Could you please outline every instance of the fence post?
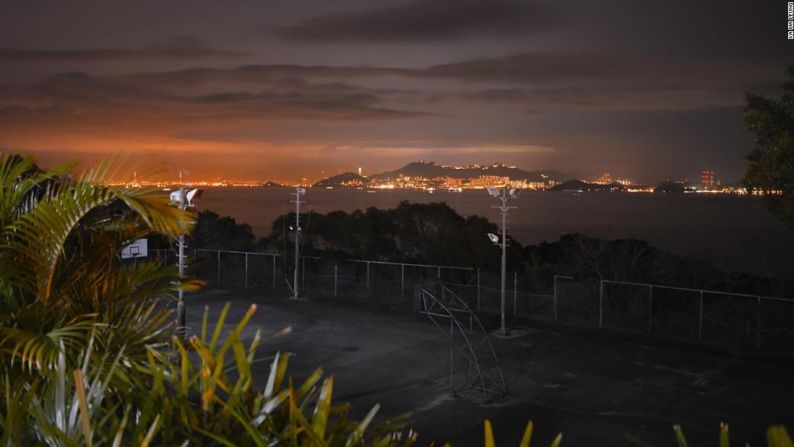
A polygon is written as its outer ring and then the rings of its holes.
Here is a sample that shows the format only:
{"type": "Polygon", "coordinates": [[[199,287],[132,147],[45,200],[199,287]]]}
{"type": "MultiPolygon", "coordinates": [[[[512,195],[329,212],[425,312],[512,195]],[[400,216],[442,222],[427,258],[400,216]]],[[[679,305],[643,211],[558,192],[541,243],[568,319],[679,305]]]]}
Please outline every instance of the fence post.
{"type": "Polygon", "coordinates": [[[517,273],[518,272],[514,271],[514,278],[513,297],[514,311],[514,315],[517,315],[517,273]]]}
{"type": "Polygon", "coordinates": [[[366,265],[366,289],[369,290],[370,288],[370,280],[369,276],[370,272],[370,264],[367,260],[366,265]]]}
{"type": "Polygon", "coordinates": [[[244,284],[244,288],[248,288],[248,252],[245,252],[245,265],[244,284]]]}
{"type": "Polygon", "coordinates": [[[760,348],[760,340],[762,325],[761,307],[762,301],[762,297],[759,296],[758,299],[758,311],[757,309],[758,315],[758,323],[756,339],[756,349],[760,348]]]}
{"type": "Polygon", "coordinates": [[[648,333],[651,334],[652,332],[652,320],[653,298],[653,285],[650,285],[649,290],[649,305],[648,326],[648,333]]]}
{"type": "Polygon", "coordinates": [[[335,261],[334,268],[334,296],[336,297],[338,293],[338,265],[335,261]]]}
{"type": "Polygon", "coordinates": [[[401,298],[405,297],[404,296],[404,274],[405,264],[401,264],[401,298]]]}
{"type": "Polygon", "coordinates": [[[554,320],[557,321],[558,317],[558,293],[557,280],[557,276],[555,275],[553,279],[553,308],[554,320]]]}
{"type": "Polygon", "coordinates": [[[221,282],[221,251],[217,249],[217,280],[220,285],[221,282]]]}
{"type": "Polygon", "coordinates": [[[272,269],[272,286],[275,291],[276,287],[276,257],[275,253],[272,257],[273,264],[272,269]]]}
{"type": "Polygon", "coordinates": [[[477,287],[476,294],[476,303],[477,309],[479,312],[480,308],[480,271],[479,266],[476,271],[476,283],[477,287]]]}
{"type": "Polygon", "coordinates": [[[699,316],[698,337],[698,341],[702,343],[702,339],[703,317],[703,290],[700,290],[699,307],[699,316]]]}
{"type": "Polygon", "coordinates": [[[604,281],[600,280],[599,302],[599,327],[603,327],[603,305],[604,285],[604,281]]]}

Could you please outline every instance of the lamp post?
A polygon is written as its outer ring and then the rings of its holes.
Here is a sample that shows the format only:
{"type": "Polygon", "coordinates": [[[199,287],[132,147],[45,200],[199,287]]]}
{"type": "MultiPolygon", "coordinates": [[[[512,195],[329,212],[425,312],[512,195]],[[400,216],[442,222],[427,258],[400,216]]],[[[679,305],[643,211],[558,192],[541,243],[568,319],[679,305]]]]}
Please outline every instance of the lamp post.
{"type": "Polygon", "coordinates": [[[512,206],[508,206],[508,202],[518,196],[518,189],[505,187],[498,188],[488,188],[488,192],[492,198],[500,199],[501,205],[492,207],[499,209],[501,213],[501,237],[495,235],[491,233],[488,234],[489,239],[496,245],[500,245],[502,250],[501,259],[501,291],[500,314],[501,323],[500,330],[500,335],[507,335],[506,320],[506,284],[507,248],[508,244],[507,239],[507,217],[509,210],[518,207],[512,206]]]}
{"type": "Polygon", "coordinates": [[[296,206],[295,238],[295,263],[293,279],[293,298],[298,300],[299,293],[298,276],[299,254],[299,237],[301,229],[300,224],[300,206],[302,202],[301,200],[301,196],[306,194],[306,190],[298,185],[294,194],[296,200],[292,200],[296,206]]]}
{"type": "MultiPolygon", "coordinates": [[[[184,335],[186,324],[186,320],[184,298],[184,291],[182,282],[185,277],[185,248],[186,248],[184,231],[186,222],[180,219],[180,233],[177,239],[178,253],[177,257],[178,267],[178,297],[176,317],[176,327],[177,331],[180,335],[184,335]]],[[[186,211],[190,207],[194,206],[193,201],[199,197],[203,191],[198,189],[194,189],[189,191],[183,186],[171,193],[170,198],[173,203],[182,211],[186,211]]]]}

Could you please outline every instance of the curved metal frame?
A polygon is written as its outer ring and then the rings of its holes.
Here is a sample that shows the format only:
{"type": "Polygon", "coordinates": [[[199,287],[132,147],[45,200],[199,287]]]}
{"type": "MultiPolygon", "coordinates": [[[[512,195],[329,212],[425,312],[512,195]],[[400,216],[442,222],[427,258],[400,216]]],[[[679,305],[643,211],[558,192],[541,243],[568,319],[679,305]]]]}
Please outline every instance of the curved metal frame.
{"type": "Polygon", "coordinates": [[[486,403],[503,396],[507,393],[502,372],[493,346],[487,333],[476,315],[464,301],[445,286],[440,284],[441,300],[424,287],[419,286],[419,312],[425,314],[450,339],[450,386],[453,394],[471,394],[486,403]],[[456,370],[456,353],[467,363],[465,371],[456,370]],[[456,314],[468,315],[469,323],[467,328],[456,314]],[[449,329],[444,329],[439,319],[450,319],[449,329]],[[482,366],[484,360],[489,360],[493,363],[486,368],[482,366]],[[456,379],[462,373],[465,379],[456,383],[456,379]],[[460,334],[458,343],[455,336],[456,329],[460,334]],[[482,349],[481,355],[477,356],[477,348],[482,349]],[[479,337],[479,341],[472,342],[473,337],[479,337]]]}

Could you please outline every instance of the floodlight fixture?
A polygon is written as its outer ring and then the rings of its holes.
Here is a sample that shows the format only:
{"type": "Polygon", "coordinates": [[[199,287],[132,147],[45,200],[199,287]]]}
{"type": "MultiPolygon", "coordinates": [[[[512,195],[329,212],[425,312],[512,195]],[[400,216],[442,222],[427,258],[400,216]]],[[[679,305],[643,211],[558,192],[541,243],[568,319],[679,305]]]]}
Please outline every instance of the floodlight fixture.
{"type": "Polygon", "coordinates": [[[492,187],[488,187],[487,190],[490,195],[490,196],[495,198],[499,196],[500,194],[498,188],[492,187]]]}
{"type": "Polygon", "coordinates": [[[519,190],[515,188],[511,188],[509,191],[509,195],[511,198],[515,198],[518,197],[519,193],[519,190]]]}
{"type": "Polygon", "coordinates": [[[182,188],[170,192],[170,199],[173,203],[187,207],[195,206],[194,202],[200,198],[203,194],[203,190],[197,188],[184,192],[185,202],[186,203],[182,204],[182,188]]]}
{"type": "Polygon", "coordinates": [[[194,206],[193,202],[198,199],[200,198],[203,193],[203,190],[196,188],[195,189],[188,191],[186,194],[187,201],[189,206],[194,206]]]}
{"type": "Polygon", "coordinates": [[[491,233],[487,233],[487,235],[490,241],[495,244],[498,244],[499,241],[499,237],[495,234],[491,233]]]}

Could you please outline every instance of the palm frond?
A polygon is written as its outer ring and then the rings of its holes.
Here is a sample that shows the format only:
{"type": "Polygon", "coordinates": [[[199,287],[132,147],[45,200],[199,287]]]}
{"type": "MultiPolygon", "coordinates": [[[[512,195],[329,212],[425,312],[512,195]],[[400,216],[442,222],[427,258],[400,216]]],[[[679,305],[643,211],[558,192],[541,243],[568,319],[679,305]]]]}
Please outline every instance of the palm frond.
{"type": "Polygon", "coordinates": [[[15,327],[0,326],[0,358],[7,367],[12,368],[18,365],[29,372],[53,370],[59,355],[79,352],[88,336],[94,328],[94,321],[86,317],[82,319],[57,326],[46,332],[42,332],[15,327]]]}

